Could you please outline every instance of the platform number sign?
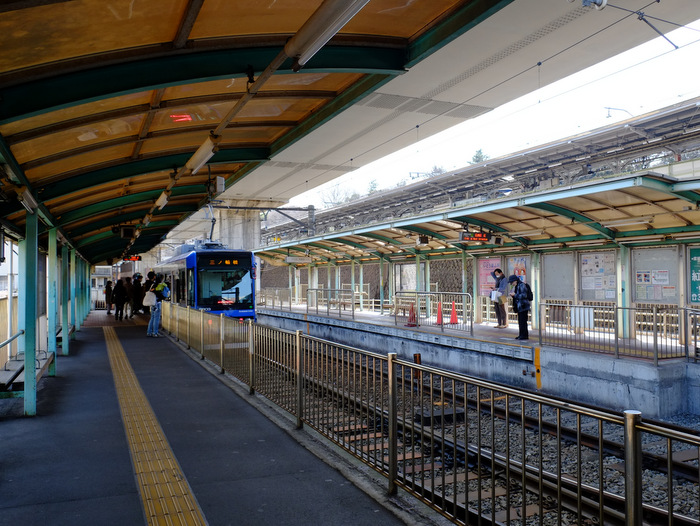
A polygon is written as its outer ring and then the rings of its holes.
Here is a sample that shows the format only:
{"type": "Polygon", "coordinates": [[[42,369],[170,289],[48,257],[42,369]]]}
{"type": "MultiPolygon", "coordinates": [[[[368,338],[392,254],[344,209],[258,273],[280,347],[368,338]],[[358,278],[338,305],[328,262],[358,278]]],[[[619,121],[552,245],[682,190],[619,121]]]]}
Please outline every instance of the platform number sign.
{"type": "Polygon", "coordinates": [[[700,248],[690,249],[690,298],[692,303],[700,303],[700,248]]]}

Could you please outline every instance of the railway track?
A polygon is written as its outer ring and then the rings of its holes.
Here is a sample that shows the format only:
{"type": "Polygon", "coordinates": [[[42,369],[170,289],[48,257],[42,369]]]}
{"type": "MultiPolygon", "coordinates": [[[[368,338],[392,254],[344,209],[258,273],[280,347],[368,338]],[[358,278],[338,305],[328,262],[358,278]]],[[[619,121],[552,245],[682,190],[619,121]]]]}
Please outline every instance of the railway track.
{"type": "MultiPolygon", "coordinates": [[[[390,380],[385,357],[337,349],[330,355],[308,353],[304,359],[304,377],[298,378],[295,357],[277,349],[268,357],[256,356],[255,389],[293,413],[300,412],[302,421],[383,474],[389,474],[391,413],[388,386],[391,380],[396,386],[397,484],[459,524],[624,524],[626,516],[624,476],[625,452],[622,417],[611,413],[554,400],[471,378],[448,378],[449,373],[404,363],[390,380]]],[[[699,524],[698,437],[691,429],[668,429],[688,442],[655,436],[654,424],[645,423],[642,455],[644,498],[641,515],[648,524],[699,524]]]]}

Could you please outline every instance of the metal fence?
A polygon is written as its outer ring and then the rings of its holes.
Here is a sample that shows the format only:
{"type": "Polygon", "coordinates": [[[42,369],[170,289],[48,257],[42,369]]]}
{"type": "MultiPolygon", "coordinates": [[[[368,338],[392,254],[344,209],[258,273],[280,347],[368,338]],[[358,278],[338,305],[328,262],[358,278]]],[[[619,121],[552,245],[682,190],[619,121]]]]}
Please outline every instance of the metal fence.
{"type": "Polygon", "coordinates": [[[408,327],[439,327],[442,332],[447,328],[468,332],[472,336],[474,331],[472,296],[467,293],[435,292],[412,292],[397,292],[394,297],[394,317],[395,325],[402,325],[408,327]]]}
{"type": "Polygon", "coordinates": [[[289,288],[263,288],[257,294],[257,302],[259,306],[264,306],[272,309],[287,310],[291,311],[293,302],[293,290],[289,288]]]}
{"type": "Polygon", "coordinates": [[[307,289],[306,294],[306,309],[307,313],[315,312],[315,314],[324,313],[329,316],[333,313],[333,315],[338,317],[349,316],[354,319],[356,306],[360,304],[361,291],[354,292],[350,289],[333,289],[320,288],[316,289],[307,289]]]}
{"type": "Polygon", "coordinates": [[[499,523],[524,524],[698,524],[700,520],[700,437],[642,420],[640,412],[617,413],[597,411],[455,373],[357,349],[301,334],[184,309],[164,303],[163,322],[165,330],[182,332],[182,319],[188,319],[189,345],[249,386],[296,417],[298,427],[306,424],[386,477],[390,494],[401,487],[457,524],[499,523]],[[218,336],[215,327],[224,329],[218,336]]]}
{"type": "Polygon", "coordinates": [[[698,341],[700,337],[700,311],[693,309],[658,305],[630,307],[618,307],[613,304],[600,304],[574,305],[564,302],[546,302],[540,304],[539,317],[539,343],[573,349],[613,354],[617,357],[634,357],[652,359],[656,363],[662,359],[684,358],[697,360],[698,341]]]}

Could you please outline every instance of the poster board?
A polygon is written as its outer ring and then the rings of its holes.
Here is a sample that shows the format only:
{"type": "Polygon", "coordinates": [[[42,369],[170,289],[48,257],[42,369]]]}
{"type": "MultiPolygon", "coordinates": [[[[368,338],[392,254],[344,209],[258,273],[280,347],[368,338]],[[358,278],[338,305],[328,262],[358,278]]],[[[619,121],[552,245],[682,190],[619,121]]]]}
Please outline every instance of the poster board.
{"type": "Polygon", "coordinates": [[[667,303],[676,304],[680,301],[678,268],[679,256],[677,247],[666,247],[662,248],[635,249],[632,252],[632,266],[633,300],[637,303],[667,303]]]}
{"type": "Polygon", "coordinates": [[[529,282],[528,278],[531,266],[529,255],[522,255],[518,256],[512,256],[507,258],[507,266],[506,276],[516,275],[520,277],[523,282],[529,282]]]}
{"type": "Polygon", "coordinates": [[[540,273],[542,282],[542,299],[574,300],[575,282],[574,275],[575,255],[572,251],[567,253],[559,253],[543,254],[542,259],[542,272],[540,273]]]}
{"type": "Polygon", "coordinates": [[[501,268],[501,261],[500,257],[492,257],[490,258],[479,258],[478,263],[479,295],[484,296],[489,296],[491,291],[495,286],[495,281],[491,274],[491,272],[498,268],[501,268]]]}
{"type": "Polygon", "coordinates": [[[608,250],[606,251],[585,252],[579,253],[579,263],[580,299],[586,301],[611,302],[616,302],[617,296],[616,255],[616,251],[608,250]]]}

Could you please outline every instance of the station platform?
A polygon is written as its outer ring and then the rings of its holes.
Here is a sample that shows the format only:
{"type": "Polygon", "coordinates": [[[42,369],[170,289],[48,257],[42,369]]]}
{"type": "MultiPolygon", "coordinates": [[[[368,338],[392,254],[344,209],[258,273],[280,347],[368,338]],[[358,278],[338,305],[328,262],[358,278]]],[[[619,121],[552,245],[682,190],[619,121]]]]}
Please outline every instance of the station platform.
{"type": "Polygon", "coordinates": [[[42,378],[37,389],[37,417],[22,417],[22,399],[0,400],[0,525],[35,524],[69,525],[106,524],[317,525],[438,524],[418,513],[399,497],[387,497],[386,482],[319,442],[309,430],[295,430],[292,421],[224,375],[211,374],[206,365],[169,337],[146,338],[147,316],[117,322],[103,311],[93,311],[70,345],[70,356],[58,356],[56,377],[42,378]]]}

